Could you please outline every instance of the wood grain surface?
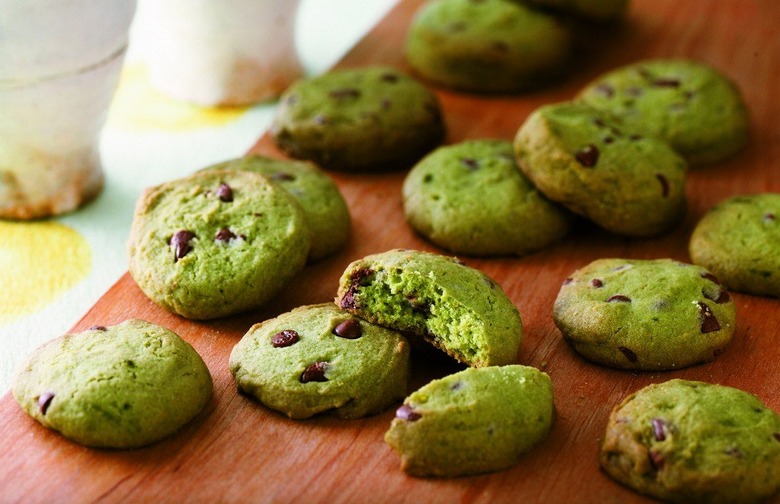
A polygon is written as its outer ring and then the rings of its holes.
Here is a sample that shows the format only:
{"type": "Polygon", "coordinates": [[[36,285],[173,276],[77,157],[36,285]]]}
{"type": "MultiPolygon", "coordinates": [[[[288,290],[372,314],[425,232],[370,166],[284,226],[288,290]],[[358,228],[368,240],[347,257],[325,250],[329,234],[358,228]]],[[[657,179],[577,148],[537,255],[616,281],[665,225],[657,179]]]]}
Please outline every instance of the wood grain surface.
{"type": "MultiPolygon", "coordinates": [[[[328,301],[334,297],[338,278],[347,264],[358,257],[396,247],[437,250],[410,231],[403,218],[400,194],[404,173],[351,176],[333,173],[350,206],[355,226],[348,247],[338,255],[308,267],[273,304],[260,311],[211,322],[192,322],[170,314],[148,301],[126,273],[83,318],[73,330],[139,317],[166,326],[190,341],[205,360],[215,380],[213,399],[199,417],[176,435],[150,447],[131,451],[95,450],[79,446],[42,427],[22,413],[8,393],[0,401],[0,502],[415,502],[634,503],[651,501],[611,481],[597,466],[597,447],[611,408],[625,396],[645,385],[679,377],[735,386],[759,395],[771,408],[780,411],[780,301],[733,293],[739,314],[734,342],[715,362],[673,372],[642,373],[611,370],[583,361],[564,343],[551,318],[552,305],[562,280],[573,270],[601,257],[653,258],[670,257],[688,262],[687,241],[693,226],[706,210],[728,195],[780,190],[780,129],[776,125],[780,112],[780,38],[777,34],[780,3],[774,0],[635,0],[625,22],[618,27],[591,27],[582,31],[570,77],[562,83],[526,95],[484,97],[438,90],[444,106],[450,144],[467,138],[494,137],[511,139],[530,111],[543,104],[569,99],[585,84],[604,71],[647,57],[690,57],[707,62],[734,79],[743,92],[751,113],[751,139],[746,149],[728,161],[691,172],[688,182],[689,207],[686,219],[668,235],[652,239],[627,239],[584,225],[557,247],[522,258],[464,260],[497,280],[521,310],[526,332],[518,362],[548,371],[554,383],[557,416],[551,435],[512,469],[492,474],[447,480],[411,478],[399,470],[399,459],[382,440],[394,412],[350,422],[327,418],[292,421],[237,393],[227,366],[229,352],[251,324],[303,304],[328,301]]],[[[407,70],[402,52],[407,23],[421,1],[403,0],[338,66],[346,67],[385,62],[407,70]]],[[[445,370],[415,364],[415,386],[445,370]]],[[[252,150],[281,156],[266,136],[252,150]]]]}

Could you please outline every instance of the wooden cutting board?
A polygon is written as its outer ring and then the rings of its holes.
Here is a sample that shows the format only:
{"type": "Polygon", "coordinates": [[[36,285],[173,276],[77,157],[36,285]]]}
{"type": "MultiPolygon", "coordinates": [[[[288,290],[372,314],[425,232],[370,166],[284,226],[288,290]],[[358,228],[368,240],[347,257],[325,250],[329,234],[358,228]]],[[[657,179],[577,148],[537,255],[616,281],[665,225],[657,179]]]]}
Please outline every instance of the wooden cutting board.
{"type": "MultiPolygon", "coordinates": [[[[543,104],[569,99],[588,81],[608,69],[646,57],[686,56],[710,63],[737,81],[753,115],[749,147],[731,160],[692,172],[688,181],[689,210],[685,221],[667,236],[651,239],[630,239],[610,235],[591,227],[581,228],[557,247],[526,257],[478,260],[466,258],[467,263],[486,272],[500,283],[522,312],[526,334],[518,362],[548,371],[554,383],[557,417],[550,437],[512,469],[493,474],[448,480],[411,478],[399,470],[397,455],[381,440],[394,412],[360,420],[342,421],[326,418],[294,422],[238,394],[227,366],[229,352],[251,324],[303,304],[332,300],[340,273],[355,258],[396,247],[437,250],[411,232],[403,219],[400,191],[404,173],[350,176],[334,174],[351,208],[355,228],[349,246],[337,256],[308,267],[274,303],[262,311],[212,322],[192,322],[170,314],[149,302],[126,273],[81,320],[73,330],[139,317],[166,326],[190,341],[207,362],[215,381],[213,399],[198,418],[176,435],[153,446],[135,451],[93,450],[75,444],[43,428],[23,414],[8,393],[0,401],[0,502],[126,501],[131,502],[422,502],[626,503],[650,501],[613,482],[598,469],[596,450],[611,408],[625,396],[645,385],[679,377],[735,386],[759,395],[769,406],[780,412],[780,301],[734,293],[739,323],[733,343],[716,362],[674,372],[638,373],[606,369],[583,361],[563,342],[550,314],[561,281],[573,270],[600,257],[656,258],[667,257],[688,261],[687,240],[694,225],[706,210],[728,195],[780,190],[780,129],[776,126],[780,113],[780,38],[777,34],[780,4],[775,0],[634,0],[629,16],[621,27],[584,30],[570,78],[562,84],[524,95],[483,97],[440,90],[451,142],[480,137],[511,138],[530,111],[543,104]]],[[[406,69],[402,53],[406,27],[420,0],[404,0],[338,64],[342,67],[384,62],[406,69]]],[[[280,155],[267,136],[260,139],[252,151],[280,155]]],[[[415,386],[441,371],[416,367],[415,386]]]]}

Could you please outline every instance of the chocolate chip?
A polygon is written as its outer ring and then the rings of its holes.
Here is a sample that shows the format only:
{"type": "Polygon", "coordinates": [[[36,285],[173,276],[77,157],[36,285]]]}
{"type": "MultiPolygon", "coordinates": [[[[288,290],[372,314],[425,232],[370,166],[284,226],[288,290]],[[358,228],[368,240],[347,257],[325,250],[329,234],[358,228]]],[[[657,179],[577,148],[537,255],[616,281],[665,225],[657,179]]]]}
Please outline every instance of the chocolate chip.
{"type": "Polygon", "coordinates": [[[42,393],[37,400],[37,404],[42,415],[45,415],[55,395],[54,393],[48,391],[42,393]]]}
{"type": "Polygon", "coordinates": [[[771,222],[776,220],[776,217],[774,213],[768,213],[764,215],[763,219],[767,222],[771,222]]]}
{"type": "Polygon", "coordinates": [[[410,421],[415,421],[421,419],[422,415],[414,410],[411,406],[404,404],[397,409],[395,414],[396,418],[403,420],[410,421]]]}
{"type": "Polygon", "coordinates": [[[217,190],[216,194],[221,201],[226,202],[233,202],[233,192],[231,187],[225,183],[221,183],[217,190]]]}
{"type": "Polygon", "coordinates": [[[273,347],[278,348],[291,346],[299,341],[299,335],[296,330],[287,329],[274,334],[271,340],[273,347]]]}
{"type": "Polygon", "coordinates": [[[571,277],[567,277],[562,283],[562,285],[568,285],[572,283],[573,282],[573,278],[571,277]]]}
{"type": "Polygon", "coordinates": [[[339,324],[333,329],[333,333],[343,338],[348,339],[356,339],[362,337],[362,329],[359,322],[354,319],[347,319],[339,324]]]}
{"type": "Polygon", "coordinates": [[[471,170],[475,170],[479,168],[479,164],[475,159],[471,158],[463,158],[462,160],[461,158],[461,163],[469,169],[471,170]]]}
{"type": "Polygon", "coordinates": [[[596,288],[601,288],[603,285],[603,281],[597,278],[595,278],[590,281],[590,285],[596,288]]]}
{"type": "Polygon", "coordinates": [[[662,470],[665,464],[665,459],[661,453],[651,450],[647,453],[651,464],[656,471],[662,470]]]}
{"type": "Polygon", "coordinates": [[[342,298],[339,304],[341,308],[349,309],[353,309],[358,307],[354,297],[360,286],[364,286],[370,283],[370,279],[366,280],[374,274],[374,271],[368,268],[364,268],[353,272],[350,278],[351,284],[348,290],[342,298]]]}
{"type": "Polygon", "coordinates": [[[462,388],[463,384],[461,381],[457,381],[450,386],[450,390],[455,391],[459,390],[462,388]]]}
{"type": "Polygon", "coordinates": [[[665,441],[667,436],[667,432],[666,423],[663,419],[655,418],[651,421],[653,430],[654,437],[656,441],[665,441]]]}
{"type": "Polygon", "coordinates": [[[736,458],[740,459],[744,457],[744,453],[737,447],[733,447],[723,452],[727,455],[736,458]]]}
{"type": "Polygon", "coordinates": [[[195,237],[195,234],[187,230],[179,230],[170,238],[170,246],[174,254],[174,262],[176,262],[192,250],[190,243],[195,237]]]}
{"type": "Polygon", "coordinates": [[[361,93],[358,89],[352,88],[344,88],[340,89],[334,90],[329,93],[330,97],[338,100],[355,99],[360,97],[361,93]]]}
{"type": "Polygon", "coordinates": [[[703,289],[701,294],[707,299],[713,301],[718,304],[722,304],[728,302],[730,299],[730,295],[725,289],[721,288],[722,289],[718,289],[716,294],[710,291],[703,289]]]}
{"type": "Polygon", "coordinates": [[[382,81],[390,83],[394,83],[398,82],[399,78],[400,77],[396,74],[390,73],[385,73],[380,76],[380,78],[382,81]]]}
{"type": "Polygon", "coordinates": [[[271,180],[278,181],[294,181],[296,177],[291,174],[284,172],[278,172],[276,173],[275,173],[270,176],[271,180]]]}
{"type": "Polygon", "coordinates": [[[325,372],[328,362],[316,362],[311,364],[304,370],[299,379],[301,383],[316,382],[324,382],[328,380],[325,376],[325,372]]]}
{"type": "Polygon", "coordinates": [[[618,348],[630,362],[634,363],[637,362],[638,358],[636,354],[631,350],[625,347],[621,346],[618,347],[618,348]]]}
{"type": "Polygon", "coordinates": [[[661,191],[662,195],[664,198],[668,197],[670,187],[669,184],[668,180],[664,175],[660,174],[656,174],[657,179],[661,185],[661,191]]]}
{"type": "Polygon", "coordinates": [[[713,352],[713,357],[715,357],[715,358],[721,355],[725,352],[726,349],[724,348],[715,348],[713,352]]]}
{"type": "Polygon", "coordinates": [[[613,97],[615,92],[614,87],[609,84],[605,83],[600,83],[595,88],[598,92],[608,98],[613,97]]]}
{"type": "Polygon", "coordinates": [[[94,325],[89,328],[89,330],[103,331],[107,331],[108,330],[106,326],[100,325],[94,325]]]}
{"type": "Polygon", "coordinates": [[[599,155],[599,151],[597,147],[593,144],[589,144],[576,152],[575,157],[578,162],[584,167],[591,167],[595,166],[598,160],[599,155]]]}
{"type": "Polygon", "coordinates": [[[777,433],[773,433],[773,436],[776,441],[780,442],[780,432],[775,432],[777,433]]]}
{"type": "Polygon", "coordinates": [[[701,274],[702,278],[710,281],[718,285],[721,285],[720,281],[719,281],[715,275],[709,272],[706,272],[701,274]]]}
{"type": "Polygon", "coordinates": [[[701,333],[707,333],[717,331],[721,329],[720,325],[716,318],[710,309],[706,304],[702,302],[697,302],[700,311],[701,329],[701,333]]]}
{"type": "Polygon", "coordinates": [[[236,235],[227,228],[222,228],[215,234],[214,241],[228,242],[232,239],[236,239],[236,235]]]}
{"type": "Polygon", "coordinates": [[[658,78],[653,81],[653,85],[657,87],[672,87],[676,88],[680,86],[681,82],[677,79],[671,78],[658,78]]]}
{"type": "Polygon", "coordinates": [[[626,302],[630,303],[631,301],[632,300],[628,297],[624,295],[616,294],[618,295],[614,295],[607,299],[607,302],[611,302],[615,301],[620,302],[626,302]]]}

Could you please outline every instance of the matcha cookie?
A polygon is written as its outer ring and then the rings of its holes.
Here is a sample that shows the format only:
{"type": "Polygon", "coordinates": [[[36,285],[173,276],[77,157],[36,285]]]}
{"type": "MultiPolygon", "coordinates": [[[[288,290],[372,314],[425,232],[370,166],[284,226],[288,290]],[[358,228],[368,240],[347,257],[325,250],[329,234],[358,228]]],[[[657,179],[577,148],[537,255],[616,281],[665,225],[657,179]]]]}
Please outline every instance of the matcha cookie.
{"type": "Polygon", "coordinates": [[[735,306],[728,293],[711,273],[704,268],[667,259],[651,260],[599,259],[575,272],[564,281],[554,305],[554,321],[574,350],[587,359],[607,366],[625,369],[662,370],[678,368],[712,360],[723,351],[733,337],[735,329],[735,306]]]}
{"type": "Polygon", "coordinates": [[[522,455],[541,442],[550,430],[554,412],[552,384],[548,375],[534,368],[518,365],[510,365],[468,369],[431,382],[409,396],[398,410],[390,428],[385,435],[385,440],[401,457],[401,468],[412,475],[452,477],[502,470],[516,464],[522,455]]]}
{"type": "Polygon", "coordinates": [[[607,230],[627,236],[653,236],[668,230],[679,221],[685,210],[685,190],[686,162],[663,141],[639,135],[605,112],[582,103],[566,102],[542,107],[532,113],[518,130],[514,144],[519,166],[542,193],[576,213],[586,217],[607,230]]]}
{"type": "Polygon", "coordinates": [[[760,503],[780,490],[780,416],[751,394],[731,387],[676,379],[663,383],[650,385],[629,396],[612,411],[601,448],[600,465],[612,478],[642,493],[670,502],[686,504],[760,503]]]}
{"type": "Polygon", "coordinates": [[[629,0],[522,0],[527,3],[547,8],[548,7],[564,13],[570,13],[585,19],[598,22],[608,22],[616,20],[622,17],[625,13],[629,4],[629,0]]]}
{"type": "Polygon", "coordinates": [[[116,326],[96,326],[86,331],[54,339],[37,349],[22,367],[12,388],[14,398],[25,412],[45,427],[58,431],[67,438],[86,446],[110,448],[136,448],[156,442],[174,433],[198,414],[209,400],[212,390],[212,378],[202,359],[188,343],[169,330],[142,320],[128,320],[116,326]]]}
{"type": "Polygon", "coordinates": [[[606,110],[622,119],[626,127],[643,135],[656,137],[666,141],[693,165],[717,162],[735,153],[745,145],[748,133],[749,120],[746,108],[738,89],[731,81],[712,68],[700,62],[678,59],[659,59],[643,61],[619,68],[597,79],[580,92],[579,98],[595,107],[606,110]]]}
{"type": "Polygon", "coordinates": [[[340,307],[376,324],[421,337],[459,361],[473,367],[510,364],[516,362],[522,336],[521,318],[517,309],[498,284],[480,271],[466,266],[456,259],[420,251],[397,249],[365,257],[350,264],[340,279],[336,302],[340,307]]]}
{"type": "Polygon", "coordinates": [[[511,0],[436,0],[423,5],[412,20],[408,33],[405,50],[407,61],[417,74],[430,81],[460,90],[480,92],[515,92],[538,86],[564,73],[572,44],[568,28],[556,17],[511,0]]]}
{"type": "Polygon", "coordinates": [[[729,288],[737,291],[766,296],[780,297],[780,193],[766,193],[729,198],[708,211],[695,227],[690,240],[689,251],[693,262],[709,269],[729,288]]]}
{"type": "Polygon", "coordinates": [[[206,169],[223,169],[252,171],[264,175],[273,182],[277,183],[295,198],[303,209],[311,234],[310,260],[316,260],[335,253],[345,245],[349,237],[351,226],[351,219],[347,205],[335,182],[313,163],[298,161],[279,160],[257,155],[252,155],[214,165],[206,169]]]}
{"type": "Polygon", "coordinates": [[[282,95],[270,132],[277,145],[295,158],[311,159],[325,168],[346,171],[373,171],[397,168],[406,169],[443,140],[445,132],[441,108],[437,97],[422,84],[391,67],[366,67],[335,71],[297,82],[282,95]]]}
{"type": "Polygon", "coordinates": [[[407,392],[409,365],[409,346],[405,339],[397,332],[368,323],[340,309],[331,303],[300,307],[274,318],[253,326],[234,348],[230,357],[230,368],[240,390],[257,398],[261,403],[294,419],[303,419],[325,411],[342,418],[356,418],[378,413],[404,397],[407,392]]]}
{"type": "Polygon", "coordinates": [[[300,205],[282,188],[261,175],[245,171],[213,170],[172,181],[144,191],[136,207],[129,243],[130,273],[144,293],[156,303],[186,318],[206,319],[224,316],[263,305],[275,296],[305,264],[310,248],[310,231],[300,205]]]}
{"type": "Polygon", "coordinates": [[[422,160],[408,173],[403,186],[404,212],[409,223],[414,229],[437,245],[456,253],[478,256],[521,255],[544,248],[560,240],[569,230],[572,214],[546,199],[519,170],[515,161],[511,142],[503,140],[473,140],[437,149],[422,160]]]}

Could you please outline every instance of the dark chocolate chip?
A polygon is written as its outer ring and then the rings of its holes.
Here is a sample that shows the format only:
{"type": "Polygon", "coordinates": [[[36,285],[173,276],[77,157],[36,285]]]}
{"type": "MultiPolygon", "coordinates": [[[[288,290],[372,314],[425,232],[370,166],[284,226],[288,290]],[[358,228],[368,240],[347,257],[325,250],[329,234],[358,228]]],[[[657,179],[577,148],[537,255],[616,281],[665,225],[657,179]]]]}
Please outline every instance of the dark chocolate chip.
{"type": "Polygon", "coordinates": [[[607,300],[607,302],[614,302],[612,301],[621,302],[626,302],[630,303],[632,299],[624,295],[619,294],[611,296],[607,300]]]}
{"type": "Polygon", "coordinates": [[[637,362],[638,358],[636,354],[631,350],[625,347],[621,346],[618,347],[618,348],[630,362],[634,363],[637,362]]]}
{"type": "Polygon", "coordinates": [[[457,381],[450,386],[450,390],[455,391],[459,390],[462,388],[463,384],[461,381],[457,381]]]}
{"type": "Polygon", "coordinates": [[[174,262],[175,262],[182,258],[193,249],[189,243],[195,238],[195,234],[187,230],[179,230],[170,238],[170,246],[174,254],[174,262]]]}
{"type": "Polygon", "coordinates": [[[291,174],[284,172],[278,172],[271,175],[270,178],[275,181],[293,181],[295,180],[295,176],[291,174]]]}
{"type": "Polygon", "coordinates": [[[665,464],[665,459],[661,453],[651,450],[647,453],[651,464],[656,471],[662,470],[665,464]]]}
{"type": "Polygon", "coordinates": [[[362,329],[359,322],[354,319],[347,319],[339,324],[333,329],[333,333],[343,338],[348,339],[356,339],[362,337],[362,329]]]}
{"type": "Polygon", "coordinates": [[[707,333],[717,331],[721,329],[721,327],[718,321],[710,309],[706,304],[702,302],[697,302],[700,311],[701,329],[701,333],[707,333]]]}
{"type": "Polygon", "coordinates": [[[328,380],[325,376],[325,372],[328,362],[316,362],[309,365],[303,372],[300,377],[300,383],[317,382],[324,382],[328,380]]]}
{"type": "Polygon", "coordinates": [[[396,74],[390,73],[384,73],[379,77],[382,81],[390,83],[394,83],[398,82],[399,78],[400,77],[396,74]]]}
{"type": "Polygon", "coordinates": [[[45,415],[55,395],[54,393],[48,391],[42,393],[37,400],[37,404],[42,415],[45,415]]]}
{"type": "Polygon", "coordinates": [[[603,281],[597,278],[595,278],[590,281],[590,285],[596,288],[601,288],[603,285],[603,281]]]}
{"type": "Polygon", "coordinates": [[[350,278],[351,284],[348,290],[342,298],[339,304],[341,308],[350,309],[354,309],[358,307],[354,297],[360,286],[364,286],[369,284],[371,280],[369,279],[374,273],[374,271],[368,268],[364,268],[353,272],[350,278]]]}
{"type": "Polygon", "coordinates": [[[475,170],[479,168],[479,164],[475,159],[471,158],[463,158],[462,160],[461,158],[461,163],[466,167],[471,170],[475,170]]]}
{"type": "Polygon", "coordinates": [[[720,304],[726,303],[730,300],[730,296],[727,290],[722,288],[717,291],[717,295],[711,292],[704,289],[702,290],[702,294],[705,298],[715,302],[715,303],[720,304]]]}
{"type": "Polygon", "coordinates": [[[216,194],[221,201],[226,202],[233,202],[233,192],[231,187],[225,183],[221,183],[217,190],[216,194]]]}
{"type": "Polygon", "coordinates": [[[665,441],[667,436],[667,430],[666,423],[663,419],[655,418],[651,421],[653,430],[654,437],[656,441],[665,441]]]}
{"type": "Polygon", "coordinates": [[[100,325],[94,325],[89,328],[89,330],[103,331],[107,331],[108,330],[106,326],[100,325]]]}
{"type": "Polygon", "coordinates": [[[662,195],[664,198],[668,197],[669,192],[670,188],[668,180],[664,175],[660,174],[656,174],[657,179],[661,185],[661,191],[662,195]]]}
{"type": "Polygon", "coordinates": [[[721,284],[717,277],[713,274],[709,272],[706,272],[702,274],[701,275],[702,278],[710,281],[718,285],[722,285],[721,284]]]}
{"type": "Polygon", "coordinates": [[[764,221],[771,222],[776,220],[776,217],[774,213],[768,213],[763,216],[764,221]]]}
{"type": "Polygon", "coordinates": [[[578,162],[584,167],[591,167],[595,166],[598,160],[599,155],[599,151],[597,147],[593,144],[589,144],[576,152],[575,157],[578,162]]]}
{"type": "Polygon", "coordinates": [[[232,239],[236,239],[236,235],[227,228],[222,228],[215,234],[214,241],[228,242],[232,239]]]}
{"type": "Polygon", "coordinates": [[[780,432],[775,432],[777,433],[773,433],[773,436],[776,441],[780,442],[780,432]]]}
{"type": "Polygon", "coordinates": [[[615,92],[614,87],[609,84],[605,83],[600,83],[595,88],[598,92],[608,98],[613,97],[615,92]]]}
{"type": "Polygon", "coordinates": [[[572,283],[573,282],[573,278],[571,277],[567,277],[562,283],[562,285],[568,285],[572,283]]]}
{"type": "Polygon", "coordinates": [[[273,347],[278,348],[291,346],[299,341],[299,334],[294,330],[290,329],[286,329],[274,334],[271,340],[273,347]]]}
{"type": "Polygon", "coordinates": [[[421,419],[422,415],[414,410],[411,406],[404,404],[397,409],[395,414],[396,418],[403,420],[410,421],[415,421],[421,419]]]}
{"type": "Polygon", "coordinates": [[[357,89],[353,88],[344,88],[340,89],[334,90],[329,93],[330,97],[338,100],[355,99],[361,96],[361,92],[357,89]]]}
{"type": "Polygon", "coordinates": [[[736,458],[740,459],[744,457],[744,453],[737,447],[733,447],[723,452],[727,455],[736,458]]]}
{"type": "Polygon", "coordinates": [[[653,85],[657,87],[672,87],[676,88],[680,86],[681,82],[677,79],[671,78],[658,78],[653,81],[653,85]]]}

